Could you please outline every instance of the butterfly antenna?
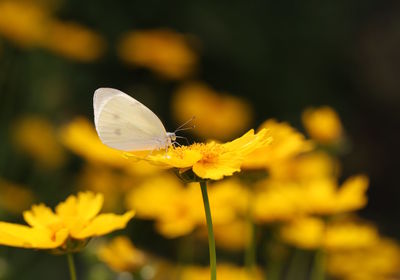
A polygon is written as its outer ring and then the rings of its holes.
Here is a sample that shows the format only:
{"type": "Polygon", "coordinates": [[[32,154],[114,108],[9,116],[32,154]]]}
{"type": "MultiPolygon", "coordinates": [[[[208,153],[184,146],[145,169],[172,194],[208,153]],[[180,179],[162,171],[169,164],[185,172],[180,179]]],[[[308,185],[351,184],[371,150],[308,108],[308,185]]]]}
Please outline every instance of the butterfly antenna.
{"type": "Polygon", "coordinates": [[[195,116],[192,116],[190,119],[178,127],[174,132],[174,133],[185,130],[194,129],[195,127],[195,125],[188,127],[184,127],[195,119],[195,116]]]}

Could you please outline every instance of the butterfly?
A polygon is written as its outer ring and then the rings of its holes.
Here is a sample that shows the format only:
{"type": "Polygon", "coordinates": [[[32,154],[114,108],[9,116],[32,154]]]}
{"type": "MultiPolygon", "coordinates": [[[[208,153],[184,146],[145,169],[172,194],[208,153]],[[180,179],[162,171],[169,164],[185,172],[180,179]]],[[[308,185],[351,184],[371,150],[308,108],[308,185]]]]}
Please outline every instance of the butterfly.
{"type": "Polygon", "coordinates": [[[111,88],[100,88],[95,91],[93,98],[94,119],[96,130],[101,141],[106,145],[117,150],[129,151],[153,150],[167,148],[175,143],[177,137],[175,132],[167,132],[160,119],[149,109],[144,105],[129,95],[119,90],[111,88]]]}

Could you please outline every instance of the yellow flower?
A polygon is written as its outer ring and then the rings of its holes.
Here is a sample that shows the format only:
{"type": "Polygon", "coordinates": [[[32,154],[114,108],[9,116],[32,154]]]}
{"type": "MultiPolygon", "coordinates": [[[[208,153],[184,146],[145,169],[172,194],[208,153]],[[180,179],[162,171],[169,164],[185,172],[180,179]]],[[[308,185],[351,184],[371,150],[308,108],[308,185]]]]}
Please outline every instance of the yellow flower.
{"type": "MultiPolygon", "coordinates": [[[[201,227],[205,227],[203,203],[198,184],[194,183],[185,186],[177,177],[170,174],[160,174],[162,175],[150,178],[134,188],[128,195],[126,201],[127,207],[131,209],[135,209],[138,217],[145,219],[152,219],[156,221],[156,228],[160,233],[169,238],[173,238],[191,233],[197,228],[201,227]]],[[[246,208],[247,198],[247,192],[236,180],[230,179],[209,185],[208,188],[214,225],[225,225],[234,221],[239,215],[243,215],[246,208]]]]}
{"type": "Polygon", "coordinates": [[[32,47],[37,46],[45,34],[49,18],[48,14],[40,6],[30,2],[24,1],[0,1],[0,34],[6,38],[23,47],[32,47]]]}
{"type": "Polygon", "coordinates": [[[334,177],[338,176],[339,172],[339,165],[338,161],[330,156],[326,153],[319,151],[315,151],[317,152],[313,152],[302,154],[289,160],[271,165],[269,170],[271,178],[278,180],[292,180],[296,181],[309,180],[321,178],[327,178],[334,177]]]}
{"type": "Polygon", "coordinates": [[[25,187],[16,184],[5,180],[0,178],[0,208],[4,209],[12,213],[21,213],[21,211],[26,210],[32,203],[34,199],[34,195],[33,192],[25,187]]]}
{"type": "Polygon", "coordinates": [[[0,34],[19,45],[23,47],[42,47],[69,58],[86,62],[92,61],[98,58],[104,51],[105,43],[101,36],[77,23],[60,21],[52,17],[50,13],[41,5],[32,1],[0,1],[0,34]]]}
{"type": "Polygon", "coordinates": [[[306,217],[304,218],[297,219],[283,226],[280,231],[281,238],[288,243],[301,248],[308,249],[313,249],[322,248],[329,251],[346,250],[365,248],[375,244],[379,240],[376,228],[366,223],[355,222],[350,220],[335,221],[325,224],[323,220],[316,218],[306,217]]]}
{"type": "Polygon", "coordinates": [[[364,248],[368,247],[377,243],[379,239],[378,233],[376,228],[370,224],[350,221],[340,221],[329,224],[325,233],[323,243],[324,248],[331,251],[334,250],[350,250],[355,249],[364,248]]]}
{"type": "Polygon", "coordinates": [[[204,211],[202,208],[202,200],[198,185],[196,184],[191,184],[187,189],[181,184],[181,191],[176,193],[175,196],[170,197],[169,200],[168,206],[164,208],[163,216],[159,216],[156,226],[157,230],[167,238],[173,238],[191,233],[204,219],[204,211]]]}
{"type": "Polygon", "coordinates": [[[104,145],[99,139],[92,124],[87,120],[83,118],[76,118],[76,119],[61,129],[61,138],[63,142],[68,148],[90,161],[106,164],[113,166],[122,166],[125,162],[122,156],[122,153],[114,149],[112,149],[104,145]]]}
{"type": "Polygon", "coordinates": [[[368,187],[368,178],[363,175],[357,175],[350,178],[344,182],[342,186],[338,188],[336,181],[328,178],[308,181],[302,186],[303,196],[303,203],[304,211],[308,213],[320,214],[324,215],[329,214],[333,214],[347,212],[357,210],[363,208],[367,202],[366,191],[368,187]]]}
{"type": "Polygon", "coordinates": [[[290,220],[301,214],[302,196],[302,190],[294,183],[289,184],[287,183],[283,184],[279,181],[267,180],[259,183],[259,185],[255,192],[252,210],[254,218],[258,223],[267,223],[290,220]]]}
{"type": "Polygon", "coordinates": [[[248,156],[243,167],[247,169],[259,169],[268,168],[278,163],[292,158],[300,154],[311,150],[313,147],[312,143],[306,140],[304,136],[286,123],[280,123],[273,119],[271,119],[264,122],[259,129],[267,129],[272,139],[272,143],[270,145],[261,147],[248,156]]]}
{"type": "Polygon", "coordinates": [[[155,30],[139,31],[130,32],[124,35],[119,44],[118,49],[119,56],[125,61],[139,66],[146,67],[167,78],[174,79],[181,79],[187,76],[193,72],[197,62],[197,58],[195,53],[189,46],[187,37],[168,29],[153,29],[155,30]]]}
{"type": "Polygon", "coordinates": [[[126,202],[128,208],[135,209],[139,218],[156,220],[156,229],[168,238],[172,238],[190,233],[197,225],[204,215],[201,205],[201,195],[186,189],[180,180],[171,174],[163,174],[146,180],[143,183],[136,187],[128,194],[126,202]]]}
{"type": "Polygon", "coordinates": [[[175,94],[172,101],[173,112],[176,120],[180,123],[184,123],[192,117],[196,117],[196,127],[192,132],[205,139],[215,139],[224,140],[236,136],[248,127],[252,120],[252,112],[250,106],[243,100],[225,93],[220,93],[216,92],[205,84],[192,82],[181,86],[175,94]]]}
{"type": "Polygon", "coordinates": [[[132,272],[136,271],[140,268],[145,265],[146,257],[144,253],[139,250],[133,245],[128,237],[122,236],[118,236],[108,243],[100,247],[97,253],[99,259],[106,263],[112,269],[117,272],[132,272]]]}
{"type": "Polygon", "coordinates": [[[338,192],[337,201],[337,212],[344,212],[356,210],[363,208],[367,204],[367,200],[366,192],[369,184],[369,180],[367,176],[363,175],[357,175],[351,177],[344,182],[340,188],[338,192]]]}
{"type": "MultiPolygon", "coordinates": [[[[218,224],[214,225],[214,233],[217,246],[226,249],[234,251],[238,251],[242,250],[249,244],[250,240],[249,225],[244,220],[240,219],[235,220],[225,224],[218,224]]],[[[208,237],[204,227],[204,232],[203,234],[204,240],[208,237]]]]}
{"type": "Polygon", "coordinates": [[[77,154],[94,164],[100,164],[123,169],[135,175],[148,175],[156,172],[160,169],[145,161],[127,161],[122,152],[108,147],[101,142],[96,132],[94,127],[86,118],[81,117],[76,119],[64,126],[61,130],[61,140],[64,145],[77,154]]]}
{"type": "Polygon", "coordinates": [[[309,108],[304,111],[302,115],[303,124],[309,135],[314,139],[324,144],[328,144],[336,142],[342,137],[343,129],[338,114],[331,108],[327,106],[316,108],[309,108]]]}
{"type": "Polygon", "coordinates": [[[65,202],[58,204],[54,212],[44,204],[34,205],[30,211],[25,211],[23,214],[25,220],[29,226],[0,222],[0,245],[28,248],[43,249],[53,249],[57,248],[61,251],[73,250],[78,248],[70,248],[71,244],[75,240],[84,242],[91,237],[103,235],[115,230],[124,228],[129,220],[133,217],[134,213],[131,210],[123,215],[107,214],[98,214],[101,209],[103,202],[103,195],[89,192],[82,192],[75,196],[69,196],[65,202]]]}
{"type": "Polygon", "coordinates": [[[398,244],[393,240],[384,238],[367,248],[363,248],[355,250],[349,250],[330,253],[327,260],[327,269],[330,275],[341,279],[352,280],[374,280],[395,279],[399,273],[400,261],[400,249],[398,244]]]}
{"type": "Polygon", "coordinates": [[[14,142],[17,148],[31,156],[41,164],[46,167],[60,167],[65,161],[65,152],[61,144],[57,138],[55,129],[49,121],[43,118],[36,116],[28,116],[19,120],[14,124],[12,133],[14,142]]]}
{"type": "MultiPolygon", "coordinates": [[[[254,272],[256,273],[251,273],[245,268],[226,263],[222,263],[217,265],[217,271],[218,279],[223,280],[259,280],[264,279],[263,274],[259,269],[254,272]]],[[[206,280],[210,278],[209,268],[205,267],[188,266],[183,269],[180,279],[185,280],[206,280]]]]}
{"type": "Polygon", "coordinates": [[[255,220],[262,223],[266,223],[278,221],[285,221],[293,219],[300,215],[312,214],[323,215],[330,215],[358,210],[366,205],[367,201],[366,192],[368,185],[368,180],[366,176],[362,175],[352,177],[345,181],[339,189],[335,179],[331,178],[319,178],[297,182],[298,181],[284,181],[272,179],[265,180],[258,183],[254,200],[253,212],[255,220]]]}
{"type": "MultiPolygon", "coordinates": [[[[142,158],[159,165],[167,167],[172,167],[179,168],[182,172],[191,169],[199,177],[205,179],[219,180],[225,176],[229,176],[236,172],[240,171],[241,165],[248,155],[256,149],[269,144],[270,140],[266,130],[262,130],[256,134],[251,130],[241,137],[233,141],[223,144],[212,142],[206,144],[200,143],[196,143],[189,146],[171,147],[166,151],[155,152],[142,158]]],[[[137,159],[139,156],[133,153],[126,153],[137,159]]]]}
{"type": "Polygon", "coordinates": [[[291,222],[283,226],[280,231],[280,237],[286,242],[301,248],[308,249],[312,249],[319,248],[321,245],[325,229],[325,225],[323,221],[316,218],[312,218],[308,217],[294,220],[291,222]]]}
{"type": "Polygon", "coordinates": [[[48,26],[48,32],[42,43],[43,47],[55,53],[74,60],[85,62],[90,62],[96,60],[104,53],[105,45],[104,39],[98,34],[84,26],[74,22],[64,22],[56,20],[52,20],[48,26]]]}

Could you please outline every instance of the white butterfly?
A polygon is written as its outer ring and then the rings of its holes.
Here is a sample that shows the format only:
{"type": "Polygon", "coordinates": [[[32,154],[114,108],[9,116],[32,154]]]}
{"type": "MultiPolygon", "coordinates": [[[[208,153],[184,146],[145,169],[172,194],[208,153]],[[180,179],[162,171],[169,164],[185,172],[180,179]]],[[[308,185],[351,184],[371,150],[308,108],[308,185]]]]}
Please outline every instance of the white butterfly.
{"type": "Polygon", "coordinates": [[[110,88],[100,88],[95,91],[93,99],[94,111],[94,119],[97,132],[102,142],[106,145],[112,148],[125,151],[154,150],[168,147],[175,143],[177,136],[173,133],[167,132],[159,118],[148,108],[130,96],[116,89],[110,88]]]}

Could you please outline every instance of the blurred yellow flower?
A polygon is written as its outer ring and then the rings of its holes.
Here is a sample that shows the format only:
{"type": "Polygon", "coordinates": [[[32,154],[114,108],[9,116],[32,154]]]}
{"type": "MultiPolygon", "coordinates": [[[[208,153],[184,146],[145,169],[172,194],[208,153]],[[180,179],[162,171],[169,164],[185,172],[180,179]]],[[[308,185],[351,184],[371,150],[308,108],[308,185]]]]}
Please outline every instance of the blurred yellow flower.
{"type": "Polygon", "coordinates": [[[362,174],[348,178],[339,189],[335,178],[319,178],[297,182],[298,181],[284,181],[271,179],[267,179],[258,183],[255,194],[253,212],[255,220],[261,223],[266,223],[291,220],[301,215],[309,214],[326,215],[330,215],[358,210],[366,205],[367,201],[366,192],[368,185],[368,178],[362,174]]]}
{"type": "Polygon", "coordinates": [[[319,214],[323,215],[347,212],[357,210],[363,208],[367,203],[367,198],[366,193],[369,182],[367,177],[363,175],[357,175],[352,177],[351,177],[344,182],[340,188],[337,185],[336,180],[329,178],[313,180],[308,181],[301,187],[303,192],[303,203],[304,211],[308,213],[319,214]]]}
{"type": "Polygon", "coordinates": [[[65,161],[65,152],[60,142],[58,141],[55,128],[49,121],[44,118],[36,116],[27,116],[17,121],[13,126],[12,134],[14,142],[17,148],[23,152],[28,154],[45,167],[60,167],[65,161]]]}
{"type": "Polygon", "coordinates": [[[104,52],[105,46],[105,42],[101,36],[81,25],[77,23],[69,22],[63,22],[52,17],[49,10],[46,9],[44,4],[33,1],[12,1],[6,0],[0,2],[0,34],[15,43],[23,47],[42,47],[63,56],[80,61],[87,62],[95,60],[104,52]]]}
{"type": "Polygon", "coordinates": [[[0,208],[15,214],[20,213],[25,210],[31,205],[35,198],[33,192],[25,187],[3,179],[0,179],[0,208]]]}
{"type": "Polygon", "coordinates": [[[327,224],[327,229],[324,235],[323,245],[325,249],[330,251],[337,250],[349,250],[363,248],[368,247],[377,243],[379,239],[379,236],[376,228],[372,225],[365,223],[350,221],[339,221],[327,224]]]}
{"type": "Polygon", "coordinates": [[[344,221],[335,221],[326,223],[321,219],[309,217],[299,218],[281,227],[280,234],[281,238],[286,242],[295,246],[306,249],[315,249],[322,248],[329,251],[342,250],[349,250],[368,247],[378,242],[379,238],[376,228],[368,224],[346,220],[344,221]]]}
{"type": "MultiPolygon", "coordinates": [[[[200,226],[205,227],[203,203],[198,184],[194,183],[186,186],[175,176],[171,174],[163,174],[148,179],[131,190],[126,199],[127,208],[135,209],[138,217],[145,219],[152,219],[156,221],[156,228],[160,233],[169,238],[173,238],[188,234],[200,226]]],[[[243,214],[247,201],[247,192],[235,179],[230,179],[214,183],[208,186],[208,189],[214,225],[225,225],[234,221],[238,216],[243,214]]]]}
{"type": "MultiPolygon", "coordinates": [[[[228,250],[237,251],[243,250],[250,242],[249,238],[250,236],[248,223],[245,222],[244,219],[237,219],[228,223],[214,225],[214,233],[217,246],[228,250]]],[[[203,233],[204,239],[207,238],[205,228],[203,233]]]]}
{"type": "Polygon", "coordinates": [[[330,144],[336,142],[341,138],[343,131],[340,119],[337,113],[330,107],[324,106],[325,107],[313,108],[308,108],[303,112],[302,117],[303,124],[306,130],[311,138],[324,144],[330,144]]]}
{"type": "Polygon", "coordinates": [[[199,190],[199,186],[195,184],[191,184],[186,188],[181,184],[181,191],[169,198],[168,207],[165,207],[162,216],[158,217],[156,225],[157,230],[167,238],[173,238],[191,233],[204,220],[204,211],[202,208],[202,199],[199,190]]]}
{"type": "Polygon", "coordinates": [[[105,41],[101,36],[88,28],[74,22],[64,22],[57,20],[53,20],[49,22],[48,29],[46,36],[41,43],[43,47],[55,53],[68,58],[84,62],[90,62],[96,60],[104,53],[105,47],[105,41]]]}
{"type": "Polygon", "coordinates": [[[148,175],[156,172],[160,169],[145,161],[129,161],[124,158],[123,153],[117,150],[108,147],[101,142],[92,123],[83,117],[79,117],[63,127],[62,128],[60,134],[62,143],[72,151],[94,164],[100,164],[123,169],[130,173],[137,175],[148,175]]]}
{"type": "Polygon", "coordinates": [[[23,213],[24,218],[29,226],[22,225],[4,222],[0,222],[0,245],[28,248],[43,249],[53,249],[57,248],[60,252],[67,251],[71,251],[79,249],[82,244],[78,242],[78,248],[73,247],[74,240],[86,242],[87,238],[103,235],[118,229],[123,229],[134,214],[132,210],[123,215],[107,214],[98,214],[101,209],[103,202],[103,195],[89,192],[82,192],[75,196],[69,196],[65,202],[58,204],[54,212],[43,204],[36,205],[32,206],[31,210],[23,213]]]}
{"type": "MultiPolygon", "coordinates": [[[[234,265],[225,263],[222,263],[217,265],[217,271],[218,279],[223,280],[259,280],[264,279],[263,274],[259,269],[254,273],[250,273],[247,269],[243,267],[239,267],[234,265]]],[[[210,277],[209,267],[203,267],[189,266],[184,268],[183,269],[181,275],[181,280],[208,280],[210,277]]]]}
{"type": "Polygon", "coordinates": [[[34,3],[26,1],[4,0],[6,1],[0,1],[0,34],[18,45],[24,47],[33,47],[38,45],[44,37],[49,19],[48,15],[44,9],[34,3]]]}
{"type": "Polygon", "coordinates": [[[100,141],[92,124],[86,118],[76,118],[75,120],[63,127],[60,134],[63,142],[67,147],[79,155],[80,155],[86,159],[95,163],[101,163],[113,166],[121,166],[127,161],[122,158],[123,153],[117,150],[107,147],[100,141]]]}
{"type": "MultiPolygon", "coordinates": [[[[189,146],[171,147],[166,151],[162,151],[154,152],[145,156],[142,155],[141,158],[153,163],[167,167],[173,167],[178,168],[182,171],[186,171],[190,169],[199,177],[205,179],[219,180],[225,176],[229,176],[236,172],[240,171],[240,168],[243,162],[250,153],[259,148],[270,144],[271,138],[267,135],[267,131],[264,129],[256,134],[251,130],[239,138],[227,143],[221,144],[215,142],[205,143],[195,143],[189,146]]],[[[140,158],[139,154],[129,153],[125,153],[135,158],[140,158]]]]}
{"type": "Polygon", "coordinates": [[[112,269],[117,272],[132,272],[136,271],[146,264],[146,257],[144,253],[137,249],[132,243],[128,237],[124,236],[118,236],[110,241],[109,243],[101,246],[98,250],[97,254],[100,260],[104,262],[112,269]]]}
{"type": "Polygon", "coordinates": [[[302,214],[302,190],[294,183],[287,183],[283,184],[279,181],[270,180],[266,180],[259,183],[257,188],[255,191],[252,209],[254,220],[259,223],[267,223],[290,220],[302,214]]]}
{"type": "Polygon", "coordinates": [[[206,84],[193,82],[185,84],[178,89],[173,98],[172,103],[172,108],[175,119],[180,123],[184,123],[192,117],[196,117],[196,127],[192,132],[205,139],[214,139],[225,140],[235,136],[244,131],[248,128],[253,118],[251,109],[248,103],[241,99],[225,93],[220,93],[216,92],[206,84]]]}
{"type": "MultiPolygon", "coordinates": [[[[168,198],[169,201],[162,214],[158,219],[157,228],[163,235],[171,238],[187,234],[200,227],[205,230],[206,224],[204,218],[204,211],[202,208],[202,198],[198,189],[198,185],[194,183],[189,184],[185,187],[181,184],[181,191],[168,198]]],[[[240,186],[236,180],[229,179],[209,185],[208,188],[210,202],[213,215],[213,222],[214,226],[226,225],[232,223],[239,215],[243,213],[247,199],[246,191],[240,186]]]]}
{"type": "Polygon", "coordinates": [[[396,279],[400,272],[400,249],[397,243],[393,240],[385,238],[368,247],[355,250],[338,251],[329,254],[327,261],[327,269],[330,275],[341,279],[350,280],[373,280],[396,279]]]}
{"type": "Polygon", "coordinates": [[[304,218],[296,219],[289,223],[284,225],[280,230],[280,237],[286,242],[295,246],[306,249],[315,249],[320,247],[321,245],[325,229],[325,224],[321,219],[308,217],[304,218]]]}
{"type": "Polygon", "coordinates": [[[277,162],[276,164],[272,164],[269,169],[270,175],[273,179],[280,180],[293,180],[298,181],[305,180],[309,180],[321,178],[326,178],[337,177],[339,174],[339,169],[340,169],[338,160],[332,157],[326,153],[321,151],[316,151],[303,154],[283,162],[277,162]]]}
{"type": "Polygon", "coordinates": [[[267,129],[272,139],[271,145],[266,146],[266,145],[256,150],[247,157],[243,167],[247,169],[259,169],[268,168],[280,162],[282,162],[300,154],[311,150],[313,146],[311,142],[306,140],[304,136],[293,128],[288,124],[284,122],[280,123],[273,119],[271,119],[264,122],[259,129],[267,129]]]}
{"type": "MultiPolygon", "coordinates": [[[[241,217],[245,215],[248,209],[248,206],[250,193],[246,186],[242,184],[239,180],[233,177],[220,181],[213,183],[208,186],[211,206],[212,211],[213,215],[213,221],[215,225],[225,225],[230,223],[236,221],[239,216],[241,217]]],[[[201,221],[205,224],[204,218],[201,221]]]]}
{"type": "Polygon", "coordinates": [[[84,167],[78,178],[77,185],[82,190],[89,190],[93,192],[103,194],[105,198],[103,208],[104,210],[109,211],[121,210],[121,203],[127,191],[131,190],[140,179],[136,176],[131,176],[123,172],[118,171],[103,165],[95,165],[91,164],[84,167]]]}
{"type": "Polygon", "coordinates": [[[156,227],[158,231],[168,238],[172,238],[190,233],[204,217],[200,193],[186,189],[181,181],[177,177],[170,174],[160,174],[162,175],[150,178],[132,190],[128,195],[126,201],[128,208],[136,210],[138,218],[151,219],[156,220],[156,227]]]}
{"type": "Polygon", "coordinates": [[[171,79],[181,79],[186,77],[194,71],[197,63],[197,56],[189,45],[187,37],[168,29],[155,29],[151,30],[135,31],[127,33],[123,36],[118,46],[118,53],[121,59],[132,64],[148,68],[165,77],[171,79]]]}
{"type": "Polygon", "coordinates": [[[138,217],[146,219],[154,219],[163,215],[164,209],[168,207],[169,203],[169,199],[171,199],[183,190],[183,184],[176,177],[171,174],[159,174],[161,175],[149,178],[137,186],[130,192],[126,198],[126,203],[128,208],[135,209],[138,217]]]}

